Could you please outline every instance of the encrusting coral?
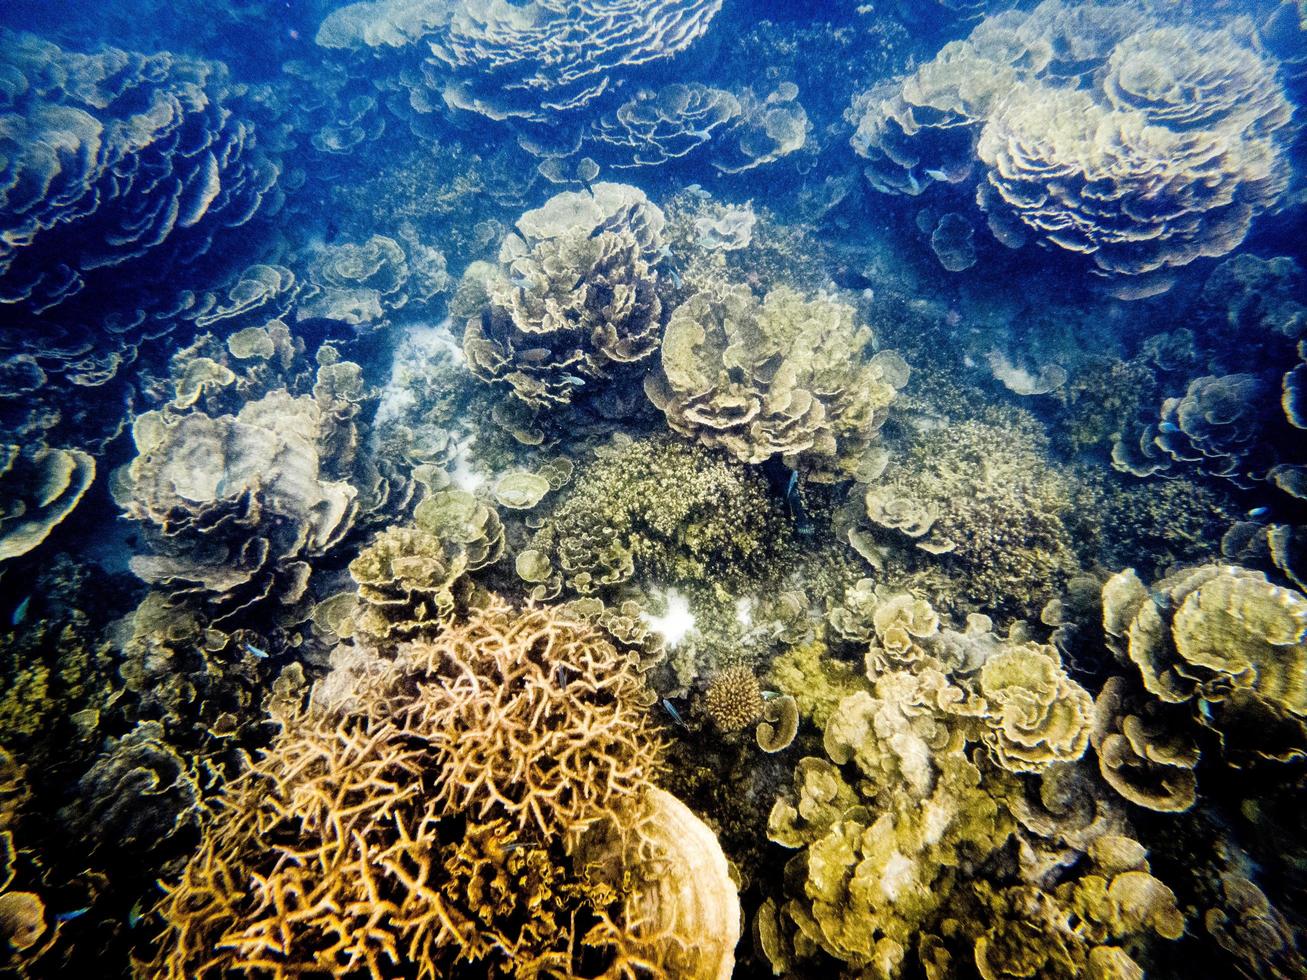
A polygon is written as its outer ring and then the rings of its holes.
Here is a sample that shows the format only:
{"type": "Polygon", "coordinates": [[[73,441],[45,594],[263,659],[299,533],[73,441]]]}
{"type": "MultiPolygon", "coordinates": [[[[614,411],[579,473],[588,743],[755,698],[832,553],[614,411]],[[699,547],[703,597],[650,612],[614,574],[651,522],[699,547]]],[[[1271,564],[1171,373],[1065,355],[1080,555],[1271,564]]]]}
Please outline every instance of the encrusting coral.
{"type": "Polygon", "coordinates": [[[431,640],[401,646],[392,660],[348,649],[304,710],[280,715],[281,734],[245,774],[225,787],[196,852],[159,907],[167,929],[152,974],[167,977],[219,976],[230,970],[257,970],[285,978],[313,971],[393,977],[401,965],[418,977],[439,978],[456,959],[475,959],[503,976],[570,976],[586,942],[606,947],[605,927],[637,949],[641,942],[626,935],[613,886],[593,881],[566,854],[588,831],[636,806],[659,769],[660,745],[638,696],[639,679],[613,646],[592,628],[545,609],[516,612],[494,601],[431,640]]]}
{"type": "Polygon", "coordinates": [[[515,560],[519,576],[532,585],[534,597],[547,598],[564,589],[580,595],[591,595],[630,580],[636,575],[670,583],[743,578],[762,569],[793,540],[793,530],[759,474],[699,447],[665,435],[635,440],[623,435],[596,449],[594,461],[582,463],[566,495],[539,520],[540,528],[515,560]]]}
{"type": "Polygon", "coordinates": [[[824,298],[808,299],[788,287],[775,287],[760,303],[745,285],[696,292],[673,312],[663,339],[658,370],[646,375],[645,387],[651,401],[666,415],[669,427],[712,447],[722,447],[745,463],[760,463],[774,456],[815,480],[834,481],[857,476],[899,390],[906,385],[910,372],[903,359],[890,350],[875,353],[870,330],[857,324],[853,308],[824,298]]]}

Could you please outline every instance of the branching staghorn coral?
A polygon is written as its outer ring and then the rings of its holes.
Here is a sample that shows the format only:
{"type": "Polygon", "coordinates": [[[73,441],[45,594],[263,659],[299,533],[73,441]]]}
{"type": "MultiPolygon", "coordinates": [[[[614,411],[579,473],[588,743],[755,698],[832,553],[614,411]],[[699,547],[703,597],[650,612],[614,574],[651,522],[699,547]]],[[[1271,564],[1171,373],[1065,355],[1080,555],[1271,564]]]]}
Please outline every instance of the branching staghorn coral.
{"type": "Polygon", "coordinates": [[[442,977],[457,959],[482,960],[497,975],[570,975],[587,939],[582,926],[594,924],[593,946],[608,945],[602,925],[624,929],[614,905],[621,896],[610,886],[591,880],[566,855],[566,845],[637,803],[659,768],[659,747],[646,711],[635,699],[640,682],[612,645],[591,628],[548,610],[515,611],[493,602],[430,641],[401,646],[393,660],[353,651],[317,690],[307,709],[279,716],[282,732],[248,772],[225,788],[197,852],[159,906],[167,929],[152,973],[162,977],[203,977],[256,969],[281,978],[318,970],[347,975],[442,977]]]}
{"type": "Polygon", "coordinates": [[[665,413],[670,427],[711,447],[722,447],[745,463],[760,463],[776,455],[790,468],[802,469],[809,478],[829,482],[856,476],[898,391],[906,384],[910,372],[902,358],[890,350],[873,354],[871,331],[856,324],[854,309],[826,298],[807,299],[788,287],[777,287],[760,303],[744,285],[697,292],[674,311],[666,329],[658,369],[646,376],[645,387],[651,401],[665,413]]]}

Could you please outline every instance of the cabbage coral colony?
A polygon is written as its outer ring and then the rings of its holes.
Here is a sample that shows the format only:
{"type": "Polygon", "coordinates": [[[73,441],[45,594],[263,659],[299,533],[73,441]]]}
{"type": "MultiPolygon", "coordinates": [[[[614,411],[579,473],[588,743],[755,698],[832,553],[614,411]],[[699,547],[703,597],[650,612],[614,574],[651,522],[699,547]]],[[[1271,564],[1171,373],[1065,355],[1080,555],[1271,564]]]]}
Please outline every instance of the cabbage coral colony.
{"type": "Polygon", "coordinates": [[[1307,748],[1307,282],[1300,237],[1306,34],[1300,4],[1260,0],[1204,14],[1165,2],[889,3],[768,20],[718,0],[415,0],[191,6],[144,0],[130,10],[8,11],[0,36],[0,688],[0,975],[19,977],[647,980],[1307,976],[1307,856],[1301,835],[1307,748]],[[172,23],[204,23],[184,45],[172,23]]]}

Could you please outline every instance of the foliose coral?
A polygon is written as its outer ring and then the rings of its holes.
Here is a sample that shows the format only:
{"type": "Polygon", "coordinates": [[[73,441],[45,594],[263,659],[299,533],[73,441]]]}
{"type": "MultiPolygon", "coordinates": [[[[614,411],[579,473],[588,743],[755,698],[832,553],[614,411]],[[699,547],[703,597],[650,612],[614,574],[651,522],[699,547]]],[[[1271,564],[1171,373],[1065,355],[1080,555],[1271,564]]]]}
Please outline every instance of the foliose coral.
{"type": "Polygon", "coordinates": [[[258,148],[253,126],[230,109],[232,90],[223,65],[167,52],[146,56],[109,47],[91,56],[70,52],[35,37],[6,30],[0,39],[7,53],[8,81],[0,98],[5,150],[1,181],[4,248],[0,250],[0,303],[36,315],[93,286],[112,282],[126,264],[149,254],[167,254],[170,261],[193,259],[207,250],[216,232],[245,224],[272,194],[279,167],[258,148]]]}
{"type": "Polygon", "coordinates": [[[1083,754],[1089,743],[1092,699],[1088,692],[1066,674],[1055,647],[1032,644],[1013,645],[982,665],[979,677],[980,692],[992,706],[988,717],[990,728],[986,741],[1001,766],[1014,772],[1037,772],[1052,764],[1074,761],[1083,754]]]}
{"type": "Polygon", "coordinates": [[[351,529],[357,509],[358,489],[348,482],[327,478],[320,444],[329,423],[319,403],[309,396],[293,397],[282,389],[243,406],[237,414],[212,417],[200,411],[176,416],[161,410],[140,415],[132,427],[138,456],[114,475],[114,498],[150,537],[154,554],[133,557],[133,570],[145,580],[184,591],[196,590],[232,611],[266,599],[294,605],[304,595],[310,569],[303,558],[326,553],[351,529]]]}
{"type": "Polygon", "coordinates": [[[1168,704],[1189,704],[1195,709],[1194,718],[1221,733],[1227,760],[1235,763],[1294,758],[1307,751],[1303,717],[1307,710],[1303,660],[1307,653],[1307,599],[1298,591],[1270,583],[1263,574],[1234,566],[1206,565],[1176,573],[1146,588],[1131,569],[1117,574],[1104,586],[1104,627],[1136,669],[1146,691],[1168,704]]]}
{"type": "Polygon", "coordinates": [[[484,285],[489,305],[467,323],[463,343],[470,368],[482,380],[502,382],[523,404],[536,409],[565,406],[652,356],[658,346],[664,314],[654,265],[660,257],[663,215],[636,187],[600,182],[589,192],[562,192],[516,222],[520,233],[508,236],[500,247],[499,268],[484,285]]]}
{"type": "Polygon", "coordinates": [[[38,546],[77,505],[94,479],[96,468],[94,459],[82,450],[41,448],[28,451],[17,445],[0,445],[0,550],[0,561],[23,555],[38,546]]]}
{"type": "Polygon", "coordinates": [[[776,287],[760,303],[746,286],[696,292],[674,311],[665,331],[658,370],[646,376],[645,388],[652,402],[665,413],[669,426],[712,447],[723,447],[745,463],[760,463],[774,456],[815,480],[832,481],[856,476],[898,391],[907,383],[910,371],[902,358],[890,350],[874,353],[871,332],[856,323],[853,308],[824,298],[808,299],[788,287],[776,287]]]}
{"type": "Polygon", "coordinates": [[[1278,61],[1258,44],[1249,21],[1237,17],[1211,29],[1168,24],[1163,15],[1114,4],[1069,5],[1047,0],[1028,13],[1005,12],[985,19],[966,40],[952,42],[912,74],[857,98],[848,116],[857,126],[852,145],[870,161],[866,176],[879,191],[917,196],[934,183],[970,184],[974,170],[981,169],[977,199],[997,240],[1016,248],[1028,240],[1089,256],[1096,272],[1114,279],[1123,298],[1149,295],[1170,287],[1169,271],[1201,257],[1224,256],[1240,244],[1256,216],[1274,207],[1286,188],[1291,105],[1277,76],[1278,61]],[[1155,161],[1163,161],[1165,175],[1154,174],[1155,161]]]}

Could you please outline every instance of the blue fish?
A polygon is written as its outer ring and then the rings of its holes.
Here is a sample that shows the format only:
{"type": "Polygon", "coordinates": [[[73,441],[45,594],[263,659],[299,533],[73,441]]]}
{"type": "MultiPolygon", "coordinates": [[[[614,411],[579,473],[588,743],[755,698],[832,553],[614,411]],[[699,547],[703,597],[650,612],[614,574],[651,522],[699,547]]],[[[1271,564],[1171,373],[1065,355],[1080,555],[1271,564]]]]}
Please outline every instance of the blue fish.
{"type": "Polygon", "coordinates": [[[677,726],[683,729],[689,729],[676,707],[666,698],[662,698],[660,704],[677,726]]]}
{"type": "Polygon", "coordinates": [[[14,610],[11,617],[11,625],[18,626],[25,620],[31,600],[30,594],[22,600],[14,610]]]}
{"type": "Polygon", "coordinates": [[[89,906],[66,912],[59,913],[54,916],[54,921],[62,923],[72,921],[84,915],[90,910],[89,906]]]}
{"type": "Polygon", "coordinates": [[[1174,423],[1167,421],[1159,422],[1158,428],[1160,432],[1167,434],[1176,434],[1181,432],[1180,428],[1174,423]]]}
{"type": "Polygon", "coordinates": [[[266,659],[269,655],[267,651],[259,648],[248,642],[244,642],[244,646],[245,650],[257,659],[266,659]]]}
{"type": "Polygon", "coordinates": [[[1246,515],[1252,519],[1257,519],[1265,516],[1269,513],[1270,509],[1268,506],[1259,506],[1249,510],[1246,515]]]}

